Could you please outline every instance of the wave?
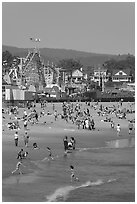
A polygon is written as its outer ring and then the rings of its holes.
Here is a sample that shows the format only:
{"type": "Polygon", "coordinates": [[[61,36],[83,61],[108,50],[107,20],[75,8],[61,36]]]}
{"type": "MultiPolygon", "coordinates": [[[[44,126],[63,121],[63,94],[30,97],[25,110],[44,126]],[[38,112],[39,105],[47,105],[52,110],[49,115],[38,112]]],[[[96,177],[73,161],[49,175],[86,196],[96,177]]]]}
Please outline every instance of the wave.
{"type": "Polygon", "coordinates": [[[109,147],[93,147],[87,148],[89,147],[85,148],[76,148],[76,150],[78,150],[80,152],[85,151],[92,150],[105,149],[109,147]]]}
{"type": "Polygon", "coordinates": [[[47,202],[65,201],[67,197],[70,192],[77,189],[82,188],[93,186],[101,185],[106,183],[110,183],[114,181],[116,181],[116,179],[110,179],[106,181],[101,180],[103,179],[99,179],[96,181],[88,181],[85,183],[78,186],[70,186],[62,187],[56,190],[55,191],[54,193],[48,196],[46,196],[47,202]]]}

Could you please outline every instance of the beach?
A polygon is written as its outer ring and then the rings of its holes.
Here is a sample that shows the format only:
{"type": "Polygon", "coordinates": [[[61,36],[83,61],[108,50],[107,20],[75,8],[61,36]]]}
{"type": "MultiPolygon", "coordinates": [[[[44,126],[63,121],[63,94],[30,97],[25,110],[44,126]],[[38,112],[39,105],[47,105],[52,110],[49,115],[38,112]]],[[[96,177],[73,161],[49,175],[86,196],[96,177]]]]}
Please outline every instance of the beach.
{"type": "MultiPolygon", "coordinates": [[[[134,113],[128,114],[126,119],[119,119],[112,115],[111,116],[116,124],[120,123],[121,127],[121,134],[118,139],[116,129],[112,129],[109,122],[104,122],[102,121],[105,117],[98,115],[96,110],[92,109],[83,102],[81,103],[82,108],[89,108],[91,114],[95,121],[95,130],[78,129],[76,125],[69,121],[68,123],[60,117],[55,121],[53,113],[52,104],[49,102],[45,108],[45,112],[50,111],[52,115],[46,115],[40,118],[38,123],[33,125],[28,125],[30,139],[27,147],[24,146],[23,136],[24,132],[22,121],[20,122],[21,128],[19,131],[19,146],[15,148],[14,141],[14,130],[8,130],[6,124],[10,117],[7,115],[5,120],[3,120],[2,149],[2,201],[5,202],[85,202],[135,202],[135,135],[134,131],[130,137],[128,133],[128,120],[134,119],[135,115],[134,113]],[[18,151],[22,148],[29,152],[28,158],[23,160],[23,164],[27,167],[21,167],[23,174],[21,175],[16,174],[12,175],[11,173],[15,168],[17,161],[16,157],[18,151]],[[76,141],[76,149],[64,156],[63,138],[66,136],[71,137],[75,137],[76,141]],[[74,165],[76,174],[79,178],[79,182],[70,182],[70,165],[74,165]],[[46,151],[46,147],[50,147],[52,149],[54,160],[48,160],[48,152],[46,151]],[[32,146],[35,141],[41,149],[32,149],[32,146]]],[[[61,103],[55,103],[55,109],[61,114],[61,103]]],[[[105,103],[104,101],[103,105],[107,106],[111,106],[116,103],[105,103]]],[[[22,115],[23,109],[19,108],[19,115],[22,115]]],[[[124,102],[123,107],[127,107],[128,103],[124,102]]],[[[37,109],[40,113],[40,107],[37,103],[37,109]]]]}

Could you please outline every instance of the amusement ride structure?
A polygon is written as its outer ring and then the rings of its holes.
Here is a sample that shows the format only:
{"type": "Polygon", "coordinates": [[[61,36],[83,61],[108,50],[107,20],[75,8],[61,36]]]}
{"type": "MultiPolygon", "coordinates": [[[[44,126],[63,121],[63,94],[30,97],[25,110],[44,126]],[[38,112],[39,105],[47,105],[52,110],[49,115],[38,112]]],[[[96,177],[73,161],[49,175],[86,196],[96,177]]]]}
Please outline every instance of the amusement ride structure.
{"type": "Polygon", "coordinates": [[[18,85],[20,89],[25,89],[31,85],[32,85],[39,90],[39,87],[45,87],[53,83],[59,85],[60,70],[61,69],[57,67],[52,63],[51,62],[51,66],[49,62],[45,66],[44,63],[41,58],[40,52],[37,44],[40,42],[40,39],[38,39],[30,38],[31,41],[35,43],[35,48],[31,50],[29,50],[27,55],[26,58],[22,58],[14,59],[12,65],[9,70],[9,72],[4,76],[5,82],[7,78],[11,80],[8,80],[10,84],[14,84],[18,85]],[[19,60],[19,64],[18,62],[19,60]]]}

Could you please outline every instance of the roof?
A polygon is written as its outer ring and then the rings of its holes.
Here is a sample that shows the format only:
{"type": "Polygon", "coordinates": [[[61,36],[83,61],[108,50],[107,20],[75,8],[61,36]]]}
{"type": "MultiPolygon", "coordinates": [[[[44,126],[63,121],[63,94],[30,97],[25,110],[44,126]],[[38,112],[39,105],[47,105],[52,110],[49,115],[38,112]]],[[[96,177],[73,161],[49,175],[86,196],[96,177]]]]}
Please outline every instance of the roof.
{"type": "Polygon", "coordinates": [[[83,77],[81,76],[83,76],[83,72],[78,69],[74,70],[72,73],[72,77],[75,76],[83,77]]]}
{"type": "Polygon", "coordinates": [[[130,75],[130,69],[123,69],[119,70],[113,70],[112,76],[113,75],[114,75],[120,71],[124,72],[125,74],[130,75]]]}
{"type": "Polygon", "coordinates": [[[51,88],[56,87],[60,90],[61,88],[57,85],[59,84],[49,84],[45,87],[47,88],[51,88]]]}
{"type": "MultiPolygon", "coordinates": [[[[113,79],[118,78],[119,79],[123,79],[127,78],[127,75],[113,75],[112,77],[113,79]]],[[[129,78],[131,77],[129,76],[128,76],[129,78]]]]}
{"type": "Polygon", "coordinates": [[[8,85],[8,84],[2,77],[2,85],[8,85]]]}
{"type": "Polygon", "coordinates": [[[53,88],[49,87],[45,87],[44,92],[47,93],[51,94],[55,94],[61,90],[56,86],[51,87],[53,88]]]}

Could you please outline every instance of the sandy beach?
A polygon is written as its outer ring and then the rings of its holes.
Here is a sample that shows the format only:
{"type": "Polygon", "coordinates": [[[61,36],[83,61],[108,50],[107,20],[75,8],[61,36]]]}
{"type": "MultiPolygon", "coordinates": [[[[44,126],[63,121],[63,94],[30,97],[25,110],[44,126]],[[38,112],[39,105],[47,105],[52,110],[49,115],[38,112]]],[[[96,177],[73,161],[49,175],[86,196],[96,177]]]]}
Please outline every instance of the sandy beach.
{"type": "MultiPolygon", "coordinates": [[[[23,123],[20,121],[21,130],[19,130],[19,146],[15,148],[14,141],[14,130],[8,130],[6,125],[9,120],[9,115],[4,114],[7,118],[3,120],[2,149],[2,202],[49,202],[55,201],[82,202],[135,202],[135,135],[134,131],[129,138],[128,129],[128,119],[134,119],[135,115],[134,113],[128,114],[126,119],[119,119],[112,115],[111,116],[116,124],[120,123],[121,127],[121,134],[118,139],[116,129],[112,130],[109,122],[104,122],[102,121],[105,117],[97,115],[97,111],[90,108],[90,112],[95,121],[95,130],[83,130],[82,128],[78,129],[76,125],[69,121],[68,123],[59,117],[57,121],[54,120],[54,115],[46,115],[40,118],[38,124],[28,125],[30,138],[28,147],[24,147],[23,134],[24,134],[23,123]],[[16,157],[18,151],[22,148],[29,152],[28,158],[23,160],[23,164],[27,167],[21,167],[23,174],[21,175],[16,174],[12,175],[11,173],[15,168],[17,161],[16,157]],[[64,157],[63,138],[66,136],[70,137],[73,136],[76,140],[76,150],[64,157]],[[74,165],[76,174],[79,178],[79,182],[70,182],[70,173],[69,166],[74,165]],[[55,160],[47,161],[48,153],[46,150],[47,146],[52,148],[54,159],[55,160]],[[35,141],[41,149],[32,149],[32,145],[35,141]]],[[[45,112],[49,111],[53,114],[52,105],[49,103],[45,108],[45,112]]],[[[60,114],[61,112],[61,103],[56,103],[55,107],[60,114]]],[[[116,103],[103,103],[104,106],[110,106],[116,103]]],[[[82,102],[82,108],[89,107],[82,102]]],[[[20,109],[19,115],[22,115],[24,109],[20,109]]],[[[123,108],[127,107],[127,103],[123,103],[123,108]]],[[[40,113],[40,107],[37,103],[37,109],[40,113]]]]}

